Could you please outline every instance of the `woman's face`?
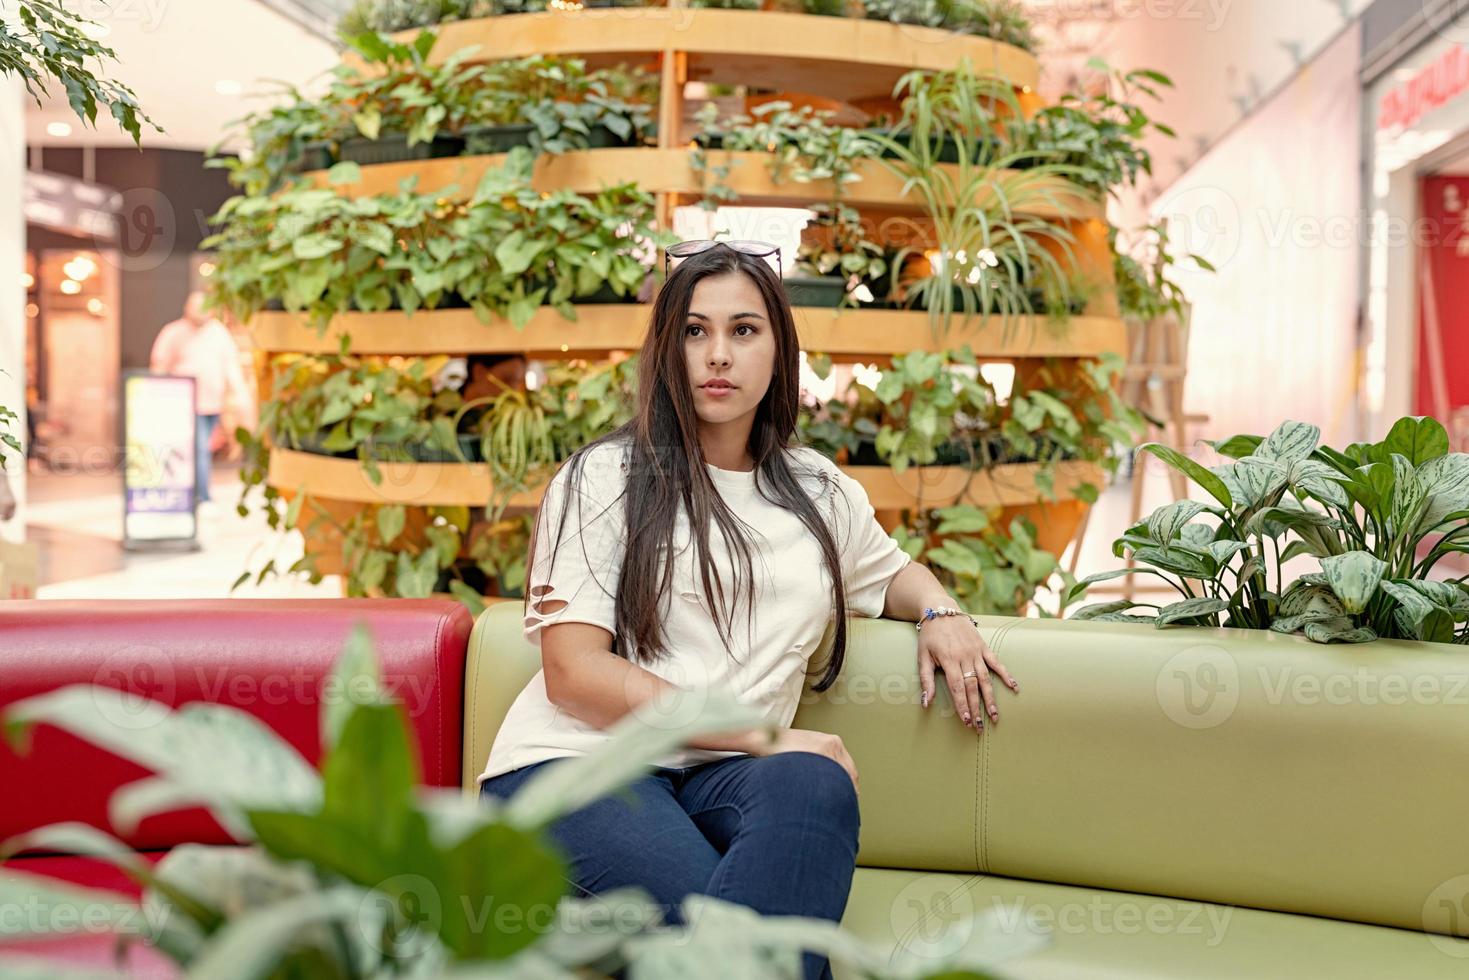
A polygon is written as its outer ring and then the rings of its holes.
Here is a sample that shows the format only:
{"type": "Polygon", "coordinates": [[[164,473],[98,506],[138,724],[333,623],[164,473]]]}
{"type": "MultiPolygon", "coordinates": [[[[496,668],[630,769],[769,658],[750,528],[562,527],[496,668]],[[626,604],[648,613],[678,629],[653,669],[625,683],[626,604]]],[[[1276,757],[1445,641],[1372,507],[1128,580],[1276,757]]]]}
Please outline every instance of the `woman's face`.
{"type": "Polygon", "coordinates": [[[693,390],[694,403],[701,423],[720,425],[747,418],[752,425],[753,416],[771,383],[776,349],[772,322],[760,291],[750,276],[735,272],[704,277],[694,288],[684,332],[686,367],[693,390]],[[718,378],[727,385],[710,384],[718,378]]]}

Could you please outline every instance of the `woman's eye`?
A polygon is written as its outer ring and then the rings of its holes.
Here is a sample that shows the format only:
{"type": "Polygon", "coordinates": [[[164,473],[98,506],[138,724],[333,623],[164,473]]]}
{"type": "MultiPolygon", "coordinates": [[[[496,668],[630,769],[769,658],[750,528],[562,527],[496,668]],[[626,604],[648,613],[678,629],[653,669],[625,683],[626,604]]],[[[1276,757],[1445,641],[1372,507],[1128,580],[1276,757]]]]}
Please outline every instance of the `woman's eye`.
{"type": "Polygon", "coordinates": [[[695,324],[691,324],[686,327],[686,335],[693,336],[692,331],[699,330],[703,328],[699,325],[695,324]]]}
{"type": "Polygon", "coordinates": [[[741,324],[735,329],[745,329],[749,330],[752,335],[755,331],[755,328],[749,324],[741,324]]]}

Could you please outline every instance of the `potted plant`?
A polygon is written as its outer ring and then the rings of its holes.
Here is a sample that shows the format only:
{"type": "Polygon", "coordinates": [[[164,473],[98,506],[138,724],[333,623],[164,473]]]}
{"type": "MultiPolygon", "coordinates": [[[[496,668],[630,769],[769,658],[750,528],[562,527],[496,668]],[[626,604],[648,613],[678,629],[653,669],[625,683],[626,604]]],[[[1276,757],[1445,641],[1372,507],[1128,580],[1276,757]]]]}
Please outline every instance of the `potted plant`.
{"type": "Polygon", "coordinates": [[[504,153],[521,144],[537,152],[559,153],[577,149],[643,145],[656,131],[653,120],[656,78],[644,70],[620,66],[588,72],[583,59],[538,55],[496,63],[488,68],[487,85],[464,129],[468,153],[477,154],[504,153]]]}
{"type": "Polygon", "coordinates": [[[1075,204],[1061,196],[1059,180],[1071,177],[1075,168],[1050,163],[1014,173],[1008,156],[989,161],[971,160],[967,140],[957,139],[959,159],[953,170],[941,168],[933,152],[946,135],[981,131],[990,115],[984,106],[1000,102],[1016,105],[1009,84],[976,76],[966,61],[953,71],[933,74],[912,71],[900,80],[898,90],[906,93],[901,129],[913,134],[907,145],[877,133],[870,137],[891,154],[879,160],[917,193],[933,225],[933,242],[904,246],[895,261],[906,275],[911,256],[919,274],[908,278],[901,299],[928,311],[936,331],[946,332],[954,317],[999,317],[1008,336],[1015,318],[1035,312],[1026,281],[1038,278],[1066,284],[1076,261],[1071,247],[1075,239],[1063,218],[1040,217],[1038,210],[1064,214],[1075,204]]]}
{"type": "Polygon", "coordinates": [[[341,107],[352,128],[340,139],[339,158],[364,165],[460,155],[465,143],[460,133],[483,85],[484,65],[463,65],[471,50],[457,51],[441,64],[433,65],[427,59],[437,40],[434,31],[421,31],[411,43],[398,42],[385,35],[367,32],[347,40],[367,65],[366,71],[345,64],[337,68],[328,101],[341,107]]]}
{"type": "Polygon", "coordinates": [[[1098,620],[1221,626],[1303,634],[1314,642],[1368,642],[1378,637],[1469,644],[1469,591],[1463,578],[1444,580],[1431,577],[1445,556],[1469,552],[1469,454],[1450,452],[1447,433],[1437,420],[1418,416],[1399,420],[1381,443],[1355,443],[1340,451],[1320,445],[1320,429],[1305,423],[1286,421],[1267,437],[1242,435],[1210,444],[1233,462],[1207,468],[1169,447],[1151,443],[1141,447],[1197,483],[1213,501],[1181,500],[1159,509],[1114,542],[1114,554],[1134,557],[1137,567],[1090,575],[1070,590],[1073,599],[1097,582],[1131,574],[1155,575],[1181,594],[1179,600],[1162,605],[1126,600],[1090,605],[1075,615],[1098,620]],[[1314,559],[1318,570],[1292,576],[1285,567],[1293,558],[1314,559]]]}
{"type": "Polygon", "coordinates": [[[1094,95],[1066,92],[1056,104],[1041,109],[1028,119],[1019,113],[1006,118],[1004,129],[1005,140],[1018,167],[1040,163],[1059,164],[1074,168],[1072,180],[1100,194],[1114,193],[1118,188],[1135,186],[1140,176],[1152,173],[1152,158],[1145,141],[1154,133],[1169,137],[1176,135],[1170,127],[1153,119],[1133,97],[1140,94],[1158,101],[1159,89],[1173,87],[1170,78],[1153,70],[1114,71],[1101,61],[1093,64],[1105,73],[1107,83],[1094,95]]]}
{"type": "Polygon", "coordinates": [[[1002,530],[988,511],[967,504],[922,511],[912,525],[899,526],[892,534],[910,557],[929,566],[966,611],[975,615],[1024,616],[1037,591],[1045,586],[1052,576],[1059,573],[1063,582],[1062,609],[1065,605],[1065,587],[1075,580],[1060,568],[1056,555],[1037,545],[1035,525],[1023,517],[1012,518],[1002,530]]]}
{"type": "Polygon", "coordinates": [[[1039,46],[1032,24],[1017,0],[861,0],[865,16],[870,19],[944,29],[985,37],[1034,52],[1039,46]]]}

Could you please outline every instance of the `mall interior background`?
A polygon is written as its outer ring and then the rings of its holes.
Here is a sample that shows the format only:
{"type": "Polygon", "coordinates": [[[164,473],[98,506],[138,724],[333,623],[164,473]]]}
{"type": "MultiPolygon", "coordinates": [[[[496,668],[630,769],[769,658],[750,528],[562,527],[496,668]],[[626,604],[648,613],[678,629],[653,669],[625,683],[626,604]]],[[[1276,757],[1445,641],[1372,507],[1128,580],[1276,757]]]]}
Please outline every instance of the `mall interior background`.
{"type": "MultiPolygon", "coordinates": [[[[1191,434],[1200,439],[1267,430],[1286,417],[1316,423],[1330,445],[1382,436],[1393,418],[1430,411],[1449,424],[1463,450],[1469,325],[1454,269],[1469,256],[1456,241],[1415,241],[1412,224],[1423,214],[1456,215],[1469,196],[1469,77],[1455,76],[1455,53],[1469,43],[1469,18],[1454,18],[1462,4],[1417,0],[1033,0],[1029,6],[1046,39],[1044,90],[1061,91],[1097,55],[1116,66],[1157,68],[1176,82],[1157,114],[1180,135],[1155,147],[1155,174],[1128,197],[1112,204],[1111,224],[1125,228],[1164,219],[1178,244],[1209,259],[1217,272],[1180,275],[1193,303],[1187,407],[1202,419],[1191,434]]],[[[332,26],[345,0],[118,0],[84,6],[120,59],[110,70],[131,87],[164,133],[146,132],[141,152],[106,119],[89,129],[59,100],[38,108],[15,80],[0,81],[0,402],[15,408],[33,459],[9,468],[18,510],[0,529],[5,539],[41,541],[40,596],[225,595],[248,554],[263,546],[264,527],[234,518],[228,458],[216,467],[224,513],[200,528],[205,550],[189,555],[128,554],[121,549],[117,430],[121,372],[145,368],[152,339],[209,275],[205,220],[230,193],[221,171],[203,169],[204,152],[279,79],[310,89],[341,56],[332,26]]],[[[269,582],[248,594],[341,594],[330,582],[269,582]]],[[[1120,527],[1126,487],[1109,490],[1100,505],[1120,527]]],[[[1105,557],[1109,541],[1095,533],[1081,545],[1105,557]]],[[[234,323],[244,365],[251,357],[247,330],[234,323]]]]}

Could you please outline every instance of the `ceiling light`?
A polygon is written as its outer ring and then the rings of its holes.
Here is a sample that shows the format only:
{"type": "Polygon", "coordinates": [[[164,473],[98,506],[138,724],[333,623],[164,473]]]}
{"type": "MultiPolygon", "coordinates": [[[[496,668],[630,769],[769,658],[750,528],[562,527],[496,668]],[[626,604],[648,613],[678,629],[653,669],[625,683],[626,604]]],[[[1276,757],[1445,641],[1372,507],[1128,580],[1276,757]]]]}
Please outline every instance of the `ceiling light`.
{"type": "Polygon", "coordinates": [[[29,273],[22,273],[20,277],[21,284],[23,288],[28,290],[33,288],[35,284],[34,276],[29,273]]]}
{"type": "Polygon", "coordinates": [[[230,79],[223,79],[216,81],[214,86],[216,93],[223,96],[238,96],[243,90],[242,84],[238,81],[230,79]]]}
{"type": "Polygon", "coordinates": [[[59,289],[63,294],[72,295],[78,294],[81,290],[81,283],[70,279],[65,279],[59,285],[59,289]]]}
{"type": "Polygon", "coordinates": [[[69,136],[72,132],[72,128],[67,122],[55,121],[47,124],[46,130],[49,136],[61,138],[69,136]]]}
{"type": "Polygon", "coordinates": [[[69,278],[79,281],[84,281],[97,271],[97,263],[88,256],[79,254],[63,266],[63,270],[69,278]]]}
{"type": "Polygon", "coordinates": [[[199,265],[198,270],[199,275],[204,278],[211,277],[216,270],[216,266],[210,262],[204,262],[199,265]]]}
{"type": "Polygon", "coordinates": [[[40,311],[38,305],[34,303],[28,303],[25,308],[25,313],[28,318],[34,318],[38,316],[40,311]]]}
{"type": "Polygon", "coordinates": [[[87,301],[86,307],[88,312],[96,316],[102,316],[106,311],[106,306],[100,298],[94,297],[87,301]]]}

